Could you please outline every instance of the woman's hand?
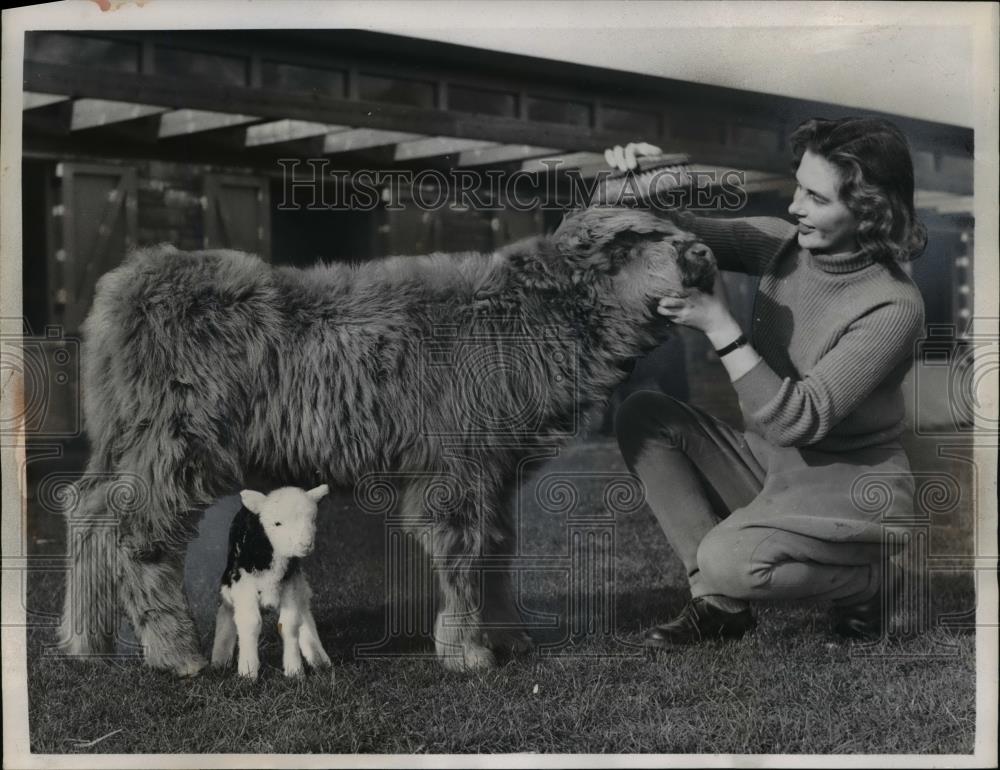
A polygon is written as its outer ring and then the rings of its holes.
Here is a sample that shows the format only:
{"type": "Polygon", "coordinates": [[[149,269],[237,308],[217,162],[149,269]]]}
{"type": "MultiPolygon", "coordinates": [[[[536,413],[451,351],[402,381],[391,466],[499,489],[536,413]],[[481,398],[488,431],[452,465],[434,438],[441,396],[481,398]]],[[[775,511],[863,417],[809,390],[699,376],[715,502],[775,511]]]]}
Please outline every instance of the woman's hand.
{"type": "Polygon", "coordinates": [[[617,145],[604,151],[604,155],[608,165],[623,171],[635,169],[637,165],[637,158],[643,156],[662,155],[660,147],[644,142],[630,143],[624,147],[617,145]]]}
{"type": "Polygon", "coordinates": [[[717,275],[712,294],[708,294],[694,288],[679,292],[673,292],[661,298],[656,311],[675,323],[702,330],[716,348],[726,345],[741,334],[740,328],[730,312],[721,278],[717,275]]]}

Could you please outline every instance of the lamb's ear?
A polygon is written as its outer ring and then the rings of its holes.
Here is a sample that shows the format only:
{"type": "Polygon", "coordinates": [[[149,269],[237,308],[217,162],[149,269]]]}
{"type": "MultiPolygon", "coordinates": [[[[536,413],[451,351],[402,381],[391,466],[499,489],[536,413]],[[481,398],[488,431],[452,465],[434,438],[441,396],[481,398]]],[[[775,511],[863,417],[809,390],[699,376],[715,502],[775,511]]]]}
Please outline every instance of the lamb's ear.
{"type": "Polygon", "coordinates": [[[243,506],[252,512],[259,515],[261,511],[262,504],[266,496],[259,492],[251,490],[242,490],[240,494],[243,506]]]}
{"type": "Polygon", "coordinates": [[[315,502],[317,502],[329,493],[329,489],[328,485],[324,484],[306,492],[306,495],[315,502]]]}

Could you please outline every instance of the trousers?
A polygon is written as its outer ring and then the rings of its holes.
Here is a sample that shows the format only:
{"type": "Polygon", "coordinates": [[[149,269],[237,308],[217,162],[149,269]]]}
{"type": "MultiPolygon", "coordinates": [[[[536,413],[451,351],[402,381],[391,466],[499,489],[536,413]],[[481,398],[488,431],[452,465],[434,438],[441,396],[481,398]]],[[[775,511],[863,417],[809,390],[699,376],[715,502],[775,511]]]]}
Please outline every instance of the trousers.
{"type": "Polygon", "coordinates": [[[658,392],[642,391],[627,398],[616,414],[616,434],[625,463],[643,482],[647,501],[671,545],[686,568],[692,596],[722,596],[738,600],[829,600],[842,605],[867,601],[880,589],[885,555],[885,508],[875,510],[865,504],[864,481],[874,479],[886,489],[890,517],[912,509],[913,481],[905,452],[899,442],[837,454],[793,447],[776,447],[754,433],[738,431],[699,409],[658,392]]]}

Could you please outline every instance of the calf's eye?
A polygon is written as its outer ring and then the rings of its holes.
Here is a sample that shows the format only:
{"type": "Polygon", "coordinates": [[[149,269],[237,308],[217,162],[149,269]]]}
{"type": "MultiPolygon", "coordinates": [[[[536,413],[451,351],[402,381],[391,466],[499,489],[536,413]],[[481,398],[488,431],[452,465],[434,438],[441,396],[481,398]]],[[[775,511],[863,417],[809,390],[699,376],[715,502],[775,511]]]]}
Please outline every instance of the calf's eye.
{"type": "Polygon", "coordinates": [[[281,522],[275,522],[275,526],[281,526],[281,522]]]}

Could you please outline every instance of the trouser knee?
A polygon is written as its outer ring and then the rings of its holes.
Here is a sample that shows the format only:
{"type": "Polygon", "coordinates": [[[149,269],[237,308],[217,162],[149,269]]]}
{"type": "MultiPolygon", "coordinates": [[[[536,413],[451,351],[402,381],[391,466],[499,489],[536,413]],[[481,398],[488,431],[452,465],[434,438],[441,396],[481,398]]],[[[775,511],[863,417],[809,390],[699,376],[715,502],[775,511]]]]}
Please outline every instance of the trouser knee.
{"type": "Polygon", "coordinates": [[[739,599],[751,599],[767,586],[773,565],[754,559],[754,553],[760,543],[760,538],[753,535],[751,531],[732,527],[718,526],[706,535],[699,546],[697,554],[697,564],[703,582],[716,593],[739,599]]]}

